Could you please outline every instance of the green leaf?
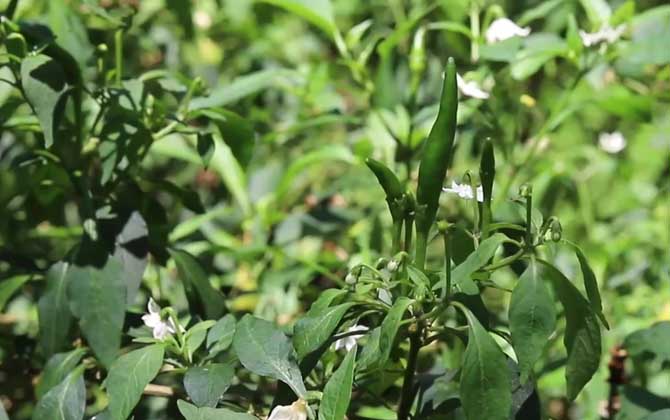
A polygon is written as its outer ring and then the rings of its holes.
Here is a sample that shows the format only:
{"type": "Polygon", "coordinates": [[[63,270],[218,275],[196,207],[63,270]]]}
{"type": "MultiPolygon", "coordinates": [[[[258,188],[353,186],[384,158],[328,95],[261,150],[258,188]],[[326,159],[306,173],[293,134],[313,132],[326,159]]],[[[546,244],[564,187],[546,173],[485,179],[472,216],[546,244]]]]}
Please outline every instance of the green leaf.
{"type": "Polygon", "coordinates": [[[78,318],[80,327],[94,353],[105,366],[110,366],[117,354],[120,347],[122,330],[125,316],[126,294],[126,286],[120,263],[110,257],[103,268],[88,266],[84,267],[72,266],[68,273],[69,280],[68,291],[72,313],[78,318]]]}
{"type": "Polygon", "coordinates": [[[210,353],[210,355],[214,355],[219,352],[226,350],[232,343],[236,327],[236,322],[235,317],[231,314],[227,314],[216,323],[209,331],[207,337],[206,346],[210,353]]]}
{"type": "Polygon", "coordinates": [[[463,358],[460,383],[460,393],[462,405],[467,419],[508,420],[512,404],[511,381],[505,355],[494,340],[471,312],[463,307],[463,312],[467,319],[470,326],[470,331],[468,335],[468,343],[463,358]]]}
{"type": "Polygon", "coordinates": [[[332,307],[322,308],[318,308],[308,311],[304,316],[296,322],[294,330],[293,344],[297,352],[297,356],[300,361],[303,357],[322,346],[331,336],[348,310],[356,304],[352,303],[344,303],[332,307]]]}
{"type": "Polygon", "coordinates": [[[0,311],[3,310],[7,302],[15,292],[21,288],[26,282],[30,280],[32,276],[28,275],[16,275],[3,280],[0,283],[0,311]]]}
{"type": "Polygon", "coordinates": [[[636,420],[643,419],[652,414],[659,411],[670,410],[670,399],[654,394],[643,388],[633,385],[624,385],[620,393],[620,400],[621,408],[616,417],[616,420],[636,420]]]}
{"type": "Polygon", "coordinates": [[[215,108],[201,111],[200,114],[207,116],[217,127],[224,141],[231,151],[235,158],[243,168],[247,167],[251,159],[253,153],[255,142],[255,133],[252,125],[248,120],[233,112],[222,108],[215,108]]]}
{"type": "Polygon", "coordinates": [[[21,78],[23,89],[26,99],[32,107],[38,119],[44,133],[45,147],[48,148],[53,144],[56,133],[64,112],[64,102],[67,97],[65,94],[68,89],[65,72],[60,64],[48,56],[39,54],[25,58],[21,64],[21,78]]]}
{"type": "Polygon", "coordinates": [[[39,401],[32,416],[33,420],[79,420],[83,419],[86,403],[86,394],[85,383],[83,377],[83,372],[84,368],[81,367],[68,374],[66,378],[59,384],[48,392],[39,401]]]}
{"type": "Polygon", "coordinates": [[[376,327],[370,331],[370,333],[368,336],[366,345],[364,346],[358,361],[358,365],[359,369],[363,370],[374,367],[377,363],[380,356],[379,347],[379,340],[381,332],[381,327],[376,327]]]}
{"type": "Polygon", "coordinates": [[[203,317],[207,319],[216,319],[220,318],[225,310],[225,299],[221,293],[211,285],[207,276],[204,270],[196,258],[185,251],[173,249],[169,251],[175,262],[185,289],[191,308],[203,317]]]}
{"type": "Polygon", "coordinates": [[[238,322],[233,341],[233,346],[238,357],[243,366],[250,371],[259,375],[271,377],[288,384],[298,397],[304,398],[307,393],[297,364],[295,351],[288,337],[271,323],[247,314],[238,322]]]}
{"type": "Polygon", "coordinates": [[[259,0],[259,1],[277,6],[297,15],[316,26],[332,38],[335,37],[337,30],[335,23],[332,4],[329,0],[259,0]]]}
{"type": "Polygon", "coordinates": [[[35,391],[37,398],[41,398],[50,390],[59,384],[79,363],[82,357],[86,354],[86,350],[82,348],[78,348],[69,352],[54,354],[48,361],[41,375],[35,391]]]}
{"type": "Polygon", "coordinates": [[[325,385],[319,409],[318,420],[342,420],[345,418],[351,399],[353,381],[354,375],[356,348],[348,352],[342,363],[325,385]]]}
{"type": "Polygon", "coordinates": [[[258,418],[252,415],[245,413],[239,413],[223,408],[218,409],[214,408],[204,407],[199,408],[182,400],[178,400],[177,404],[180,412],[186,420],[258,420],[258,418]]]}
{"type": "Polygon", "coordinates": [[[398,297],[382,322],[379,337],[379,357],[376,362],[378,367],[382,367],[386,362],[391,352],[401,321],[406,310],[412,302],[412,300],[406,297],[398,297]]]}
{"type": "Polygon", "coordinates": [[[291,77],[299,75],[298,73],[287,69],[275,68],[260,71],[242,76],[238,77],[230,83],[214,90],[210,96],[204,97],[197,97],[190,101],[189,108],[192,111],[208,108],[212,108],[224,106],[235,102],[243,98],[268,89],[291,77]]]}
{"type": "Polygon", "coordinates": [[[579,0],[582,5],[592,26],[596,29],[602,24],[607,22],[612,14],[612,10],[606,0],[579,0]]]}
{"type": "Polygon", "coordinates": [[[163,363],[164,349],[163,344],[156,344],[132,351],[119,357],[111,366],[105,384],[109,398],[108,410],[111,420],[126,420],[141,398],[144,389],[158,373],[163,363]]]}
{"type": "Polygon", "coordinates": [[[553,300],[543,280],[536,261],[532,258],[529,266],[520,278],[512,293],[509,311],[509,322],[514,350],[517,356],[522,383],[525,383],[535,363],[540,357],[549,337],[553,333],[556,323],[556,314],[553,300]]]}
{"type": "Polygon", "coordinates": [[[664,409],[650,414],[641,419],[642,420],[666,420],[670,418],[670,408],[668,409],[664,409]]]}
{"type": "Polygon", "coordinates": [[[38,302],[39,332],[40,343],[46,356],[50,356],[64,347],[72,321],[72,315],[69,308],[67,298],[67,291],[69,279],[69,264],[63,262],[59,262],[51,267],[47,273],[46,278],[46,290],[38,302]]]}
{"type": "Polygon", "coordinates": [[[199,133],[197,136],[197,150],[202,160],[204,166],[207,167],[215,150],[215,143],[213,137],[211,133],[199,133]]]}
{"type": "Polygon", "coordinates": [[[567,351],[566,377],[567,383],[567,397],[572,401],[592,377],[598,368],[601,355],[601,335],[598,320],[587,300],[583,297],[579,291],[560,271],[546,261],[538,260],[545,265],[547,273],[552,281],[556,295],[563,305],[566,318],[566,329],[564,339],[564,344],[567,351]]]}
{"type": "Polygon", "coordinates": [[[234,371],[233,367],[227,364],[221,364],[216,363],[198,367],[193,367],[188,370],[184,377],[184,386],[187,393],[196,406],[203,407],[216,407],[218,401],[231,384],[234,375],[234,371]]]}
{"type": "Polygon", "coordinates": [[[49,28],[54,32],[56,43],[71,54],[82,70],[87,68],[87,62],[91,57],[94,51],[93,47],[89,40],[87,31],[74,7],[73,9],[68,2],[64,0],[54,0],[47,3],[49,7],[48,12],[49,28]]]}
{"type": "MultiPolygon", "coordinates": [[[[479,293],[479,289],[471,278],[472,274],[487,264],[491,258],[495,255],[496,251],[506,238],[503,234],[497,233],[481,242],[478,248],[466,258],[466,260],[454,268],[452,272],[452,282],[457,290],[469,295],[474,295],[479,293]]],[[[442,281],[435,286],[442,286],[442,281]]]]}
{"type": "Polygon", "coordinates": [[[354,163],[355,159],[349,148],[344,147],[340,145],[332,145],[322,147],[316,150],[303,155],[292,163],[287,169],[280,181],[275,191],[275,195],[278,201],[281,202],[292,186],[296,184],[295,180],[302,171],[311,166],[318,165],[321,167],[327,162],[332,161],[341,161],[347,163],[354,163]]]}
{"type": "Polygon", "coordinates": [[[148,230],[146,222],[138,211],[133,211],[125,222],[121,231],[116,237],[116,245],[113,256],[123,266],[123,275],[126,285],[126,301],[128,305],[133,304],[141,283],[148,261],[148,254],[145,243],[148,239],[148,230]]]}
{"type": "Polygon", "coordinates": [[[207,330],[217,323],[211,319],[206,321],[202,321],[196,324],[187,331],[184,335],[184,349],[186,352],[188,360],[192,360],[193,355],[195,352],[202,344],[205,340],[207,335],[207,330]]]}
{"type": "Polygon", "coordinates": [[[575,244],[569,241],[563,241],[573,248],[578,258],[582,274],[587,297],[593,310],[607,329],[610,328],[608,323],[603,313],[602,303],[597,281],[594,273],[581,249],[575,244]]]}
{"type": "Polygon", "coordinates": [[[653,355],[662,359],[670,361],[670,321],[662,321],[654,324],[648,328],[636,331],[628,335],[624,341],[624,347],[633,358],[642,358],[649,355],[653,355]]]}

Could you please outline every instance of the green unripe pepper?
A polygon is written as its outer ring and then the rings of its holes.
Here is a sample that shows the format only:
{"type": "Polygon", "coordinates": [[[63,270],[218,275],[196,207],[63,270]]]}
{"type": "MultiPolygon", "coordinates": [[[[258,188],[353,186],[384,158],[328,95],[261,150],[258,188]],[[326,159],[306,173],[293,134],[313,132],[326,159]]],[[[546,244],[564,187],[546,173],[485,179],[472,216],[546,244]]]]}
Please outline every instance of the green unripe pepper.
{"type": "Polygon", "coordinates": [[[366,164],[375,175],[379,183],[386,194],[386,199],[388,203],[391,214],[394,221],[400,220],[403,216],[403,212],[401,207],[401,203],[403,198],[404,190],[396,175],[384,164],[372,158],[366,158],[366,164]]]}
{"type": "Polygon", "coordinates": [[[446,67],[439,109],[437,118],[424,145],[423,156],[420,164],[417,193],[417,212],[416,217],[417,239],[417,263],[421,268],[425,260],[425,249],[428,232],[436,216],[439,199],[447,169],[451,159],[456,126],[456,119],[458,103],[456,75],[456,68],[453,58],[449,58],[446,67]]]}

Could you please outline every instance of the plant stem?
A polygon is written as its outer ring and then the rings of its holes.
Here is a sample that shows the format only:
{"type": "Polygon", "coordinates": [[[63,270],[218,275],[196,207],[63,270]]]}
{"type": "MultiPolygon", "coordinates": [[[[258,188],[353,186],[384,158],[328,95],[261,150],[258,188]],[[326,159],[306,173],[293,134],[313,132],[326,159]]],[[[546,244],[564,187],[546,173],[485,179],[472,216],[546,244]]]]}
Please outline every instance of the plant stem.
{"type": "Polygon", "coordinates": [[[414,378],[416,371],[418,356],[419,351],[421,347],[421,340],[422,328],[419,322],[411,326],[410,328],[414,327],[415,330],[410,332],[410,347],[407,359],[407,365],[405,369],[400,402],[399,402],[397,418],[399,420],[408,420],[413,401],[415,396],[413,391],[414,389],[414,378]]]}
{"type": "Polygon", "coordinates": [[[393,228],[392,249],[392,253],[395,254],[400,251],[400,242],[402,234],[403,220],[399,218],[393,222],[393,228]]]}
{"type": "Polygon", "coordinates": [[[405,237],[404,246],[403,248],[405,252],[409,252],[411,246],[412,240],[413,221],[413,217],[409,216],[405,218],[405,237]]]}
{"type": "Polygon", "coordinates": [[[451,238],[449,234],[449,229],[446,229],[443,234],[444,243],[445,263],[445,284],[443,289],[441,297],[443,302],[447,303],[450,297],[451,287],[451,238]]]}
{"type": "Polygon", "coordinates": [[[532,247],[532,195],[529,194],[526,198],[526,220],[527,224],[526,229],[526,247],[532,247]]]}
{"type": "Polygon", "coordinates": [[[115,45],[115,78],[117,86],[121,86],[122,80],[122,75],[123,45],[123,29],[119,27],[116,31],[114,35],[115,45]]]}
{"type": "Polygon", "coordinates": [[[480,33],[479,10],[479,6],[476,1],[471,1],[470,18],[470,28],[472,36],[471,39],[471,60],[473,63],[478,61],[479,55],[479,41],[480,33]]]}
{"type": "Polygon", "coordinates": [[[421,230],[417,229],[417,236],[415,252],[415,263],[416,267],[422,270],[424,269],[426,256],[427,240],[427,236],[428,232],[425,232],[421,230]]]}

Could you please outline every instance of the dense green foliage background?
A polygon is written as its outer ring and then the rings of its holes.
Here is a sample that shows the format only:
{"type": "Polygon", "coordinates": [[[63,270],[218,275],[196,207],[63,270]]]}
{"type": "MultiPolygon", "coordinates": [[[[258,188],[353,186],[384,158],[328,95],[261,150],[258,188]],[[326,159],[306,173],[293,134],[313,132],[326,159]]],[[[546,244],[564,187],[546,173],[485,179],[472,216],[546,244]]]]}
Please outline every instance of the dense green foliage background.
{"type": "MultiPolygon", "coordinates": [[[[341,284],[350,267],[390,253],[390,220],[382,191],[362,161],[372,155],[413,184],[421,145],[434,121],[445,58],[455,56],[459,74],[491,94],[487,100],[460,96],[456,152],[445,185],[477,170],[483,139],[491,137],[496,153],[493,219],[524,221],[514,199],[521,184],[531,183],[539,217],[558,216],[564,238],[578,242],[594,268],[610,330],[604,334],[602,366],[572,407],[565,400],[561,335],[553,336],[536,373],[543,410],[555,418],[596,418],[609,392],[608,352],[633,332],[670,319],[670,48],[670,7],[661,1],[575,0],[524,1],[280,0],[116,1],[21,0],[12,20],[48,24],[59,47],[70,52],[91,95],[84,102],[83,119],[69,118],[77,112],[68,107],[52,148],[46,149],[41,123],[11,83],[0,83],[0,396],[12,419],[31,418],[35,404],[37,379],[48,358],[39,337],[38,304],[44,293],[47,269],[76,252],[95,259],[94,235],[113,238],[112,252],[127,252],[123,277],[138,286],[128,300],[122,347],[138,336],[149,296],[188,318],[189,302],[178,267],[181,248],[197,257],[213,290],[211,308],[224,301],[226,312],[254,314],[288,328],[326,288],[341,284]],[[487,45],[482,34],[494,18],[504,16],[532,30],[530,36],[487,45]],[[579,39],[578,28],[593,33],[606,23],[627,25],[621,40],[586,48],[579,39]],[[100,86],[118,90],[119,111],[98,124],[100,86]],[[611,154],[598,145],[600,134],[619,131],[626,139],[625,149],[611,154]],[[93,127],[91,137],[77,142],[57,140],[77,138],[83,127],[93,127]],[[116,33],[123,39],[122,61],[115,60],[116,33]],[[123,102],[126,95],[136,102],[131,112],[123,102]],[[204,129],[211,135],[206,139],[195,134],[204,129]],[[109,144],[126,143],[123,151],[109,144]]],[[[652,399],[657,408],[670,405],[669,341],[659,337],[640,347],[627,364],[627,375],[642,397],[623,401],[625,418],[638,418],[652,399]]],[[[148,396],[138,406],[135,418],[178,418],[175,399],[148,396]]],[[[439,215],[453,222],[472,220],[471,203],[444,195],[439,215]]],[[[504,328],[509,294],[489,287],[482,296],[497,325],[504,328]]],[[[582,276],[575,255],[557,246],[550,257],[573,280],[582,276]]],[[[90,415],[106,404],[99,374],[86,377],[90,415]]],[[[455,368],[462,348],[435,348],[446,369],[455,368]]],[[[513,266],[492,278],[503,287],[512,287],[523,267],[513,266]]],[[[387,418],[388,413],[365,402],[356,407],[359,418],[387,418]]],[[[442,246],[437,240],[429,249],[429,261],[441,262],[442,246]]],[[[11,64],[0,68],[0,80],[13,81],[11,64]]],[[[272,400],[272,387],[266,387],[259,404],[272,400]]],[[[670,324],[660,324],[659,333],[669,337],[670,324]]],[[[469,248],[456,248],[455,254],[467,255],[469,248]]],[[[111,299],[99,305],[124,305],[111,299]]],[[[223,315],[212,308],[211,320],[223,315]]]]}

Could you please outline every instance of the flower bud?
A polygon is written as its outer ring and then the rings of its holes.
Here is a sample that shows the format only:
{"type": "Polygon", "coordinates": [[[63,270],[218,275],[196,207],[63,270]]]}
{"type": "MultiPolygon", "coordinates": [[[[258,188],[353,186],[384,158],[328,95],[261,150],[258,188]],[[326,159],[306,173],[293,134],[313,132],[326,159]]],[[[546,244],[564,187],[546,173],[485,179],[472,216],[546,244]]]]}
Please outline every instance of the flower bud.
{"type": "Polygon", "coordinates": [[[561,241],[562,235],[562,228],[560,222],[557,220],[553,220],[550,227],[551,237],[552,241],[557,242],[561,241]]]}
{"type": "Polygon", "coordinates": [[[519,189],[519,195],[522,197],[527,198],[531,196],[532,196],[532,185],[528,184],[523,184],[519,189]]]}
{"type": "Polygon", "coordinates": [[[387,263],[386,268],[389,272],[393,272],[397,271],[400,265],[400,262],[396,260],[392,260],[387,263]]]}

